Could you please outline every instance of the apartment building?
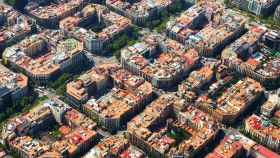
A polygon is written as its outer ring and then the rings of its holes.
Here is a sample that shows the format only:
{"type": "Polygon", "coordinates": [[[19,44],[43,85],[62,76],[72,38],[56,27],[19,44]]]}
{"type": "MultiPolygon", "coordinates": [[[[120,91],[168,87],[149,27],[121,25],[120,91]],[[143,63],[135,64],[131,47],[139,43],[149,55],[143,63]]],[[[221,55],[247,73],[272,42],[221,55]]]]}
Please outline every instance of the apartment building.
{"type": "Polygon", "coordinates": [[[88,101],[84,106],[83,104],[83,109],[85,113],[89,115],[89,117],[97,119],[100,124],[105,128],[112,132],[113,132],[119,129],[132,117],[143,109],[145,105],[151,101],[153,97],[153,92],[152,85],[146,81],[142,78],[132,75],[128,72],[125,73],[125,70],[121,70],[113,77],[115,78],[114,82],[117,82],[112,90],[97,100],[92,99],[88,101]]]}
{"type": "Polygon", "coordinates": [[[69,70],[72,66],[82,65],[82,61],[84,60],[83,49],[83,43],[80,42],[72,38],[68,38],[64,36],[62,32],[58,30],[46,30],[41,33],[30,36],[21,41],[17,44],[10,47],[6,48],[3,54],[3,59],[5,64],[9,64],[10,66],[19,70],[26,74],[30,79],[36,83],[41,84],[45,84],[49,81],[55,78],[60,74],[64,72],[69,70]]]}
{"type": "Polygon", "coordinates": [[[261,110],[260,111],[262,115],[266,117],[271,118],[275,112],[279,109],[280,109],[280,104],[278,100],[280,99],[279,93],[277,91],[273,91],[269,93],[268,92],[268,96],[266,102],[261,106],[261,110]]]}
{"type": "Polygon", "coordinates": [[[186,42],[189,38],[191,35],[195,35],[198,31],[202,29],[210,22],[215,19],[215,17],[224,12],[225,9],[223,5],[220,3],[212,0],[208,1],[203,0],[195,4],[182,13],[179,17],[175,18],[171,18],[166,25],[167,34],[169,37],[178,41],[181,43],[186,44],[186,42]]]}
{"type": "Polygon", "coordinates": [[[143,77],[148,81],[151,82],[154,87],[161,88],[168,88],[173,86],[184,78],[190,71],[194,67],[198,64],[199,58],[197,51],[193,49],[186,50],[183,45],[175,41],[158,34],[149,34],[151,35],[144,36],[142,41],[126,48],[121,51],[121,63],[123,67],[133,73],[143,77]],[[153,56],[159,56],[156,58],[153,56]]]}
{"type": "Polygon", "coordinates": [[[127,128],[129,141],[143,150],[148,153],[151,153],[157,157],[170,157],[176,155],[183,156],[193,156],[201,149],[212,139],[214,138],[218,131],[217,125],[215,121],[205,113],[195,108],[190,106],[188,107],[184,106],[184,102],[179,102],[180,99],[174,95],[168,94],[161,96],[156,100],[146,107],[144,111],[137,116],[132,119],[128,124],[127,128]],[[180,129],[189,134],[191,136],[187,138],[182,140],[177,146],[175,145],[176,141],[175,139],[168,136],[167,133],[171,130],[169,129],[176,130],[180,129]],[[171,118],[174,113],[176,119],[172,120],[171,118]],[[181,109],[175,107],[179,107],[177,106],[184,107],[181,109]]]}
{"type": "Polygon", "coordinates": [[[60,28],[67,32],[71,36],[83,42],[86,49],[93,53],[106,53],[107,45],[122,34],[126,32],[131,26],[131,20],[114,12],[110,11],[107,7],[97,4],[89,4],[83,8],[80,12],[78,12],[73,16],[64,19],[60,21],[60,28]],[[94,32],[92,29],[83,29],[88,28],[93,25],[102,26],[102,24],[106,25],[99,31],[94,32]]]}
{"type": "Polygon", "coordinates": [[[214,117],[224,123],[234,123],[239,116],[246,111],[250,105],[256,101],[263,93],[264,89],[259,82],[249,78],[245,78],[245,79],[239,81],[228,89],[224,90],[224,93],[215,100],[213,100],[208,96],[201,96],[197,101],[198,106],[202,109],[209,113],[214,117]]]}
{"type": "Polygon", "coordinates": [[[19,40],[21,40],[31,33],[32,29],[35,25],[35,24],[31,19],[15,10],[11,7],[6,5],[0,5],[0,22],[1,26],[0,37],[0,50],[3,51],[6,47],[10,46],[15,43],[19,40]]]}
{"type": "Polygon", "coordinates": [[[225,136],[225,137],[220,143],[214,150],[212,153],[208,154],[205,158],[215,158],[219,157],[230,158],[245,157],[245,151],[243,147],[243,144],[240,143],[238,139],[240,139],[239,137],[235,135],[234,137],[225,136]]]}
{"type": "Polygon", "coordinates": [[[137,148],[133,146],[130,146],[130,147],[121,153],[119,157],[122,158],[144,158],[145,156],[144,152],[137,148]]]}
{"type": "Polygon", "coordinates": [[[49,107],[42,105],[39,106],[34,108],[29,111],[31,112],[26,113],[10,119],[4,126],[2,132],[2,137],[6,142],[6,143],[18,136],[22,136],[35,134],[37,132],[54,123],[55,123],[55,120],[49,107]]]}
{"type": "Polygon", "coordinates": [[[24,116],[30,124],[30,128],[29,129],[28,134],[33,135],[56,122],[55,121],[55,120],[50,109],[47,107],[41,106],[37,106],[39,107],[34,107],[34,108],[30,110],[30,112],[25,115],[24,116]]]}
{"type": "Polygon", "coordinates": [[[74,109],[70,109],[72,110],[68,110],[65,114],[64,117],[65,123],[63,124],[65,124],[72,128],[76,128],[81,127],[85,129],[87,129],[94,130],[96,127],[97,125],[98,124],[83,114],[78,111],[74,109]]]}
{"type": "Polygon", "coordinates": [[[129,119],[139,112],[148,103],[152,100],[153,96],[153,89],[152,85],[141,77],[134,75],[130,72],[126,70],[121,68],[118,64],[109,64],[104,63],[93,68],[85,74],[81,75],[78,79],[67,84],[67,97],[70,102],[75,106],[80,109],[84,112],[91,118],[98,121],[102,126],[112,132],[113,132],[121,128],[124,124],[129,119]],[[108,92],[104,95],[105,90],[110,92],[108,92]],[[98,97],[98,99],[94,99],[94,97],[98,97]]]}
{"type": "Polygon", "coordinates": [[[191,48],[195,48],[199,53],[200,55],[208,57],[211,56],[215,56],[219,54],[224,48],[234,40],[236,39],[244,32],[245,28],[245,24],[247,20],[247,18],[239,13],[235,11],[227,9],[224,14],[217,16],[214,21],[210,23],[197,33],[195,35],[191,35],[187,41],[186,42],[186,46],[191,48]]]}
{"type": "Polygon", "coordinates": [[[36,158],[34,157],[44,158],[48,157],[55,158],[63,158],[74,157],[84,153],[88,151],[93,145],[96,142],[97,138],[97,134],[95,131],[88,129],[80,128],[76,128],[78,129],[74,129],[65,135],[64,135],[62,140],[56,141],[50,145],[48,145],[44,144],[41,140],[35,139],[29,136],[16,137],[16,138],[9,142],[9,146],[11,150],[15,152],[22,158],[36,158]]]}
{"type": "Polygon", "coordinates": [[[127,140],[123,134],[116,134],[118,135],[111,136],[107,138],[102,139],[101,141],[86,154],[82,157],[85,158],[99,157],[122,158],[144,158],[144,152],[139,149],[131,145],[128,140],[127,140]]]}
{"type": "Polygon", "coordinates": [[[55,121],[49,108],[42,106],[38,106],[40,107],[36,107],[33,109],[28,113],[22,114],[16,117],[9,119],[7,123],[3,125],[2,136],[2,138],[6,146],[7,144],[7,147],[10,141],[19,136],[23,136],[35,134],[37,132],[47,127],[53,123],[55,123],[55,121]]]}
{"type": "Polygon", "coordinates": [[[265,33],[263,37],[262,42],[268,47],[274,50],[279,51],[280,51],[280,45],[279,47],[280,41],[280,32],[276,30],[267,30],[269,31],[265,33]]]}
{"type": "Polygon", "coordinates": [[[224,76],[224,78],[218,78],[218,80],[209,86],[208,93],[209,96],[217,96],[220,91],[221,91],[228,85],[233,81],[234,81],[234,77],[229,75],[228,76],[224,76]]]}
{"type": "MultiPolygon", "coordinates": [[[[2,133],[2,137],[5,143],[11,150],[16,152],[22,157],[31,158],[35,157],[46,158],[43,156],[48,156],[50,155],[55,157],[64,158],[73,157],[86,152],[94,145],[99,138],[99,136],[95,130],[96,123],[91,120],[87,117],[76,110],[73,109],[68,105],[64,103],[57,98],[51,98],[53,99],[47,100],[40,105],[33,108],[29,112],[16,117],[9,120],[7,124],[3,128],[2,133]],[[44,138],[36,134],[44,130],[49,130],[49,126],[50,127],[57,123],[60,126],[59,131],[61,135],[61,139],[50,140],[46,139],[40,140],[44,138]],[[36,135],[36,139],[32,137],[36,135]],[[40,142],[44,142],[43,144],[40,142]]],[[[49,132],[45,133],[49,135],[49,132]]]]}
{"type": "Polygon", "coordinates": [[[178,88],[179,94],[183,97],[188,97],[188,95],[190,92],[191,91],[197,92],[206,84],[212,81],[214,76],[214,72],[212,67],[210,65],[206,65],[204,66],[198,70],[194,71],[192,71],[189,75],[186,80],[185,80],[180,84],[178,88]]]}
{"type": "Polygon", "coordinates": [[[178,124],[174,126],[178,128],[181,128],[188,132],[192,136],[188,139],[184,140],[178,145],[178,149],[175,147],[171,148],[168,154],[170,156],[176,155],[180,156],[183,155],[187,157],[190,156],[194,157],[199,156],[199,151],[203,150],[211,141],[213,141],[219,132],[218,124],[215,119],[206,113],[192,106],[188,106],[187,108],[182,111],[178,112],[176,116],[178,120],[178,124]]]}
{"type": "Polygon", "coordinates": [[[42,145],[44,144],[38,140],[32,139],[31,137],[27,136],[21,136],[23,137],[18,137],[11,141],[9,147],[10,145],[11,150],[15,152],[22,158],[32,158],[41,156],[43,153],[48,151],[49,149],[50,148],[46,145],[42,145]]]}
{"type": "Polygon", "coordinates": [[[20,99],[28,93],[28,79],[25,75],[16,73],[13,72],[1,64],[0,65],[0,109],[4,109],[5,107],[3,106],[8,105],[10,105],[16,101],[16,100],[20,99]]]}
{"type": "Polygon", "coordinates": [[[67,157],[68,158],[80,156],[86,153],[96,142],[98,138],[98,133],[93,130],[81,127],[79,127],[72,130],[69,131],[71,132],[66,132],[62,139],[55,142],[51,145],[52,151],[60,153],[63,157],[67,157]]]}
{"type": "Polygon", "coordinates": [[[136,1],[132,1],[112,0],[106,0],[106,5],[111,9],[119,14],[129,18],[133,21],[132,22],[138,25],[143,25],[147,23],[148,21],[158,17],[159,13],[163,11],[168,9],[172,4],[178,2],[175,0],[166,0],[148,1],[142,0],[136,1]]]}
{"type": "Polygon", "coordinates": [[[254,114],[253,114],[245,120],[245,128],[246,132],[247,132],[253,136],[257,137],[258,140],[262,143],[266,145],[270,148],[276,150],[274,151],[279,151],[280,139],[279,140],[280,133],[279,135],[280,130],[279,127],[278,127],[274,125],[268,120],[264,118],[258,116],[254,114]]]}
{"type": "Polygon", "coordinates": [[[254,157],[269,158],[276,158],[280,157],[280,155],[274,152],[263,146],[259,144],[254,146],[253,147],[253,148],[250,155],[252,155],[254,157]]]}
{"type": "Polygon", "coordinates": [[[232,60],[238,57],[242,59],[246,59],[251,54],[255,51],[257,50],[258,45],[260,42],[263,35],[267,32],[267,28],[264,27],[259,25],[255,25],[251,27],[248,32],[247,32],[238,39],[228,46],[228,47],[223,50],[222,54],[222,58],[224,59],[228,59],[232,60]]]}
{"type": "MultiPolygon", "coordinates": [[[[153,140],[155,141],[154,143],[157,141],[160,143],[158,139],[157,140],[153,139],[149,139],[153,133],[152,128],[152,127],[156,125],[164,122],[165,120],[170,114],[172,110],[172,106],[173,102],[171,102],[171,96],[163,96],[150,104],[152,105],[147,106],[145,110],[137,116],[132,119],[127,125],[128,137],[131,143],[139,147],[145,151],[148,152],[152,152],[153,150],[157,150],[152,147],[153,140]]],[[[170,147],[168,143],[168,141],[166,145],[170,147]]]]}
{"type": "Polygon", "coordinates": [[[268,16],[273,13],[275,9],[279,3],[280,1],[278,0],[232,0],[231,3],[231,4],[240,8],[240,9],[248,11],[256,15],[261,16],[268,16]]]}
{"type": "Polygon", "coordinates": [[[92,68],[92,69],[78,77],[79,78],[75,81],[69,82],[66,87],[67,98],[70,103],[75,106],[81,109],[81,105],[86,103],[91,97],[95,95],[102,94],[106,89],[111,87],[113,82],[112,79],[111,75],[121,68],[118,64],[115,64],[105,63],[103,64],[102,64],[92,68]]]}
{"type": "Polygon", "coordinates": [[[265,85],[273,85],[277,84],[277,80],[279,79],[279,71],[277,71],[279,68],[279,58],[276,51],[269,48],[264,43],[260,43],[260,39],[264,37],[266,32],[267,32],[267,28],[260,26],[253,26],[248,33],[247,33],[230,45],[230,47],[224,50],[222,54],[222,57],[225,63],[225,65],[229,66],[232,70],[236,71],[241,74],[248,76],[256,80],[265,85]]]}
{"type": "Polygon", "coordinates": [[[52,113],[53,116],[56,122],[60,125],[62,125],[64,120],[64,116],[67,111],[71,110],[71,107],[67,104],[57,98],[53,98],[50,100],[46,100],[43,104],[43,106],[48,107],[52,113]]]}
{"type": "Polygon", "coordinates": [[[279,156],[278,154],[259,144],[245,136],[238,131],[234,129],[230,128],[227,132],[223,139],[215,149],[205,157],[208,158],[216,158],[220,157],[227,158],[241,157],[268,158],[278,158],[279,156]]]}
{"type": "Polygon", "coordinates": [[[35,4],[33,3],[34,6],[31,5],[26,7],[25,9],[29,14],[32,18],[36,19],[37,23],[44,26],[48,28],[57,28],[60,20],[66,17],[70,16],[74,14],[78,11],[82,9],[89,1],[90,0],[70,0],[65,3],[61,2],[62,3],[51,3],[51,2],[46,5],[44,5],[40,6],[40,3],[35,4]]]}

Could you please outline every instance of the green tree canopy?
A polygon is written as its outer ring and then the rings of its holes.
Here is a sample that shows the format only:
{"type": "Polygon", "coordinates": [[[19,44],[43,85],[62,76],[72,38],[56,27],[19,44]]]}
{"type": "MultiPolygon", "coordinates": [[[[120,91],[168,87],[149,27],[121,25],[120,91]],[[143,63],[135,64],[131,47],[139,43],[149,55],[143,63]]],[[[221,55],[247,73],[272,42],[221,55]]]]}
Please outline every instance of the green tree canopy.
{"type": "Polygon", "coordinates": [[[10,5],[16,9],[21,10],[23,10],[26,5],[28,2],[28,0],[5,0],[5,3],[9,5],[10,5]]]}

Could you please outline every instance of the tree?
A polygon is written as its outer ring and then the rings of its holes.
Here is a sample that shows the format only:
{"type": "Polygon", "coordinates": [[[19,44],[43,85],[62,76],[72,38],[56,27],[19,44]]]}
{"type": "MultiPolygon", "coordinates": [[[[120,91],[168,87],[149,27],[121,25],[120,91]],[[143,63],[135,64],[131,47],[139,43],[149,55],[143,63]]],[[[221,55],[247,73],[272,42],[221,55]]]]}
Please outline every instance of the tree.
{"type": "Polygon", "coordinates": [[[174,14],[180,12],[183,8],[183,4],[181,2],[177,2],[171,6],[169,10],[172,14],[174,14]]]}
{"type": "Polygon", "coordinates": [[[0,121],[3,122],[6,118],[6,114],[4,113],[0,113],[0,121]]]}
{"type": "Polygon", "coordinates": [[[66,73],[63,74],[54,82],[50,84],[50,88],[51,87],[55,89],[57,89],[61,86],[64,85],[69,78],[70,78],[70,74],[66,73]]]}
{"type": "Polygon", "coordinates": [[[224,3],[228,8],[230,4],[230,0],[224,0],[224,3]]]}
{"type": "Polygon", "coordinates": [[[63,96],[65,95],[66,89],[66,85],[63,85],[59,87],[56,91],[57,94],[63,96]]]}
{"type": "Polygon", "coordinates": [[[16,9],[23,11],[25,6],[27,5],[28,1],[29,0],[5,0],[5,4],[6,2],[9,6],[10,5],[16,9]]]}
{"type": "Polygon", "coordinates": [[[10,4],[8,5],[15,6],[16,4],[16,0],[5,0],[5,3],[10,4]]]}
{"type": "Polygon", "coordinates": [[[119,60],[121,56],[121,52],[119,51],[117,51],[112,54],[119,60]]]}

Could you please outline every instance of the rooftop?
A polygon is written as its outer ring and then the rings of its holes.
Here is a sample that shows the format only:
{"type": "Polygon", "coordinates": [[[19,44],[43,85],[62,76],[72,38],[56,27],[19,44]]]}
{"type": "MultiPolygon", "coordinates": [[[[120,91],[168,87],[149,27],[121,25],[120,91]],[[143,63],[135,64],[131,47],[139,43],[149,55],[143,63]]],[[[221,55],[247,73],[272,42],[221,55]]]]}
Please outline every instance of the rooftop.
{"type": "Polygon", "coordinates": [[[165,8],[173,4],[174,2],[174,0],[158,0],[152,1],[138,0],[134,2],[129,1],[125,0],[126,1],[118,0],[106,0],[106,4],[113,7],[113,8],[117,8],[117,9],[122,11],[123,12],[129,13],[129,16],[132,17],[147,17],[153,14],[152,13],[151,9],[152,10],[158,9],[159,10],[163,8],[165,8]]]}
{"type": "Polygon", "coordinates": [[[87,40],[92,40],[94,39],[103,42],[110,40],[116,36],[118,34],[122,32],[126,29],[131,26],[131,21],[127,18],[109,10],[108,8],[102,5],[96,4],[89,4],[83,8],[83,10],[75,14],[74,16],[68,17],[60,21],[60,28],[67,31],[76,38],[84,42],[87,40]],[[82,27],[87,27],[93,24],[95,25],[99,25],[104,20],[106,27],[104,28],[99,32],[94,32],[91,30],[85,29],[82,27]]]}
{"type": "Polygon", "coordinates": [[[248,152],[256,145],[256,142],[246,137],[240,133],[236,130],[232,129],[229,129],[226,134],[222,141],[219,144],[211,153],[206,156],[208,158],[217,158],[221,157],[225,158],[229,158],[237,156],[244,156],[242,152],[244,150],[248,152]]]}
{"type": "Polygon", "coordinates": [[[84,158],[101,157],[114,156],[119,156],[119,154],[125,150],[129,145],[129,143],[127,139],[122,135],[115,135],[107,138],[102,139],[97,145],[90,150],[87,154],[82,157],[84,158]]]}
{"type": "Polygon", "coordinates": [[[61,153],[65,151],[66,150],[70,153],[68,154],[72,156],[74,155],[81,151],[83,146],[85,146],[89,142],[97,138],[97,134],[98,133],[92,130],[80,127],[78,127],[66,135],[65,135],[63,139],[52,144],[52,149],[57,152],[61,153]]]}
{"type": "Polygon", "coordinates": [[[182,82],[179,86],[179,92],[182,93],[188,93],[186,92],[191,91],[199,89],[206,83],[210,81],[211,81],[212,77],[213,79],[214,72],[211,66],[209,65],[204,65],[203,67],[198,70],[194,71],[191,72],[185,81],[182,82]]]}
{"type": "Polygon", "coordinates": [[[30,7],[28,11],[30,12],[30,14],[40,19],[46,19],[44,20],[55,19],[60,19],[64,17],[66,16],[64,15],[68,15],[75,10],[85,3],[86,0],[70,0],[65,3],[57,3],[59,4],[51,3],[51,4],[46,6],[42,6],[34,7],[35,8],[30,7]]]}
{"type": "Polygon", "coordinates": [[[197,101],[199,105],[203,108],[210,110],[213,115],[219,119],[223,119],[220,121],[227,122],[234,122],[235,119],[242,113],[262,94],[264,90],[260,83],[250,78],[245,78],[241,80],[240,80],[232,86],[224,90],[223,91],[222,95],[217,98],[216,100],[212,100],[209,96],[201,96],[197,101]]]}
{"type": "Polygon", "coordinates": [[[191,35],[187,41],[186,42],[187,46],[192,48],[193,47],[201,51],[199,53],[203,53],[209,56],[210,54],[207,53],[213,53],[212,51],[216,49],[219,46],[223,44],[228,40],[234,37],[234,35],[239,34],[240,31],[244,29],[247,18],[239,13],[235,11],[227,9],[222,15],[218,14],[218,15],[212,22],[207,25],[195,35],[191,35]]]}
{"type": "Polygon", "coordinates": [[[6,92],[15,91],[19,89],[26,88],[28,85],[28,79],[25,75],[16,73],[13,72],[1,64],[0,65],[0,90],[2,95],[4,95],[6,92]]]}
{"type": "Polygon", "coordinates": [[[49,150],[49,147],[44,145],[39,141],[31,138],[32,137],[26,136],[22,136],[24,137],[18,137],[14,139],[11,143],[11,145],[15,148],[21,149],[24,153],[30,157],[37,157],[41,156],[41,155],[49,150]]]}
{"type": "Polygon", "coordinates": [[[30,32],[31,32],[31,25],[30,19],[12,8],[12,7],[5,5],[0,4],[0,14],[2,15],[1,20],[1,21],[5,21],[4,25],[2,27],[1,25],[0,38],[0,43],[3,44],[10,44],[12,40],[21,39],[21,37],[30,32]]]}
{"type": "Polygon", "coordinates": [[[3,58],[4,60],[15,64],[26,71],[35,76],[46,76],[51,75],[61,69],[61,64],[66,60],[70,59],[77,54],[82,53],[83,48],[83,44],[75,39],[70,38],[66,38],[61,31],[55,30],[47,30],[41,33],[33,35],[23,40],[17,44],[7,48],[6,49],[3,54],[3,58]]]}
{"type": "Polygon", "coordinates": [[[152,87],[150,83],[146,82],[143,83],[143,84],[136,89],[135,88],[135,92],[132,92],[128,90],[116,88],[114,88],[108,93],[96,101],[90,100],[84,106],[86,109],[94,112],[104,118],[109,118],[113,119],[120,118],[126,114],[129,111],[137,106],[152,93],[152,87]]]}
{"type": "Polygon", "coordinates": [[[278,140],[279,142],[280,138],[280,131],[279,127],[278,127],[274,125],[268,120],[265,119],[253,114],[248,118],[246,120],[246,125],[250,131],[251,132],[256,133],[261,136],[264,137],[270,138],[277,141],[278,140]]]}
{"type": "Polygon", "coordinates": [[[212,17],[216,17],[219,13],[223,13],[225,9],[223,5],[220,3],[212,0],[208,1],[203,0],[196,3],[196,4],[189,8],[185,11],[178,17],[170,20],[167,24],[167,30],[171,32],[172,33],[177,35],[179,39],[183,38],[183,43],[188,39],[190,35],[192,35],[196,34],[199,29],[203,26],[208,23],[212,21],[211,15],[212,17]]]}
{"type": "Polygon", "coordinates": [[[74,109],[70,109],[72,110],[67,111],[64,116],[67,121],[71,122],[71,124],[72,124],[76,127],[82,127],[86,129],[95,129],[97,125],[96,123],[89,118],[87,117],[83,114],[74,109]]]}
{"type": "Polygon", "coordinates": [[[156,80],[178,80],[179,76],[183,75],[195,65],[199,59],[198,52],[193,49],[185,50],[184,46],[176,41],[170,39],[162,36],[158,34],[150,34],[142,38],[142,42],[137,43],[122,50],[121,52],[122,62],[128,63],[130,65],[135,68],[140,72],[156,80]],[[158,58],[146,57],[149,56],[153,56],[157,55],[159,53],[158,58]],[[160,51],[157,50],[160,49],[160,51]]]}
{"type": "Polygon", "coordinates": [[[79,77],[76,81],[73,81],[67,84],[67,94],[73,97],[77,100],[80,100],[87,99],[91,96],[93,95],[89,90],[90,88],[88,87],[95,87],[94,92],[96,92],[100,90],[98,85],[108,84],[109,79],[114,72],[120,69],[120,66],[116,64],[107,64],[105,63],[92,68],[92,69],[87,72],[79,77]]]}
{"type": "MultiPolygon", "coordinates": [[[[218,130],[217,123],[212,117],[205,113],[191,106],[189,106],[179,109],[178,106],[178,96],[171,94],[167,94],[161,96],[156,100],[151,103],[144,111],[137,116],[132,119],[128,124],[128,132],[133,135],[140,139],[146,143],[152,148],[157,151],[163,154],[172,155],[185,154],[185,151],[188,151],[192,146],[195,151],[200,149],[207,144],[206,140],[210,140],[216,135],[218,130]],[[174,146],[177,140],[167,135],[168,129],[174,127],[173,126],[177,129],[181,129],[185,132],[190,134],[192,136],[190,138],[182,139],[178,146],[174,146]],[[168,125],[162,126],[165,122],[169,122],[174,119],[171,118],[172,109],[176,111],[176,116],[175,121],[173,121],[169,124],[169,128],[167,127],[168,125]]],[[[179,104],[186,104],[183,102],[179,104]]]]}

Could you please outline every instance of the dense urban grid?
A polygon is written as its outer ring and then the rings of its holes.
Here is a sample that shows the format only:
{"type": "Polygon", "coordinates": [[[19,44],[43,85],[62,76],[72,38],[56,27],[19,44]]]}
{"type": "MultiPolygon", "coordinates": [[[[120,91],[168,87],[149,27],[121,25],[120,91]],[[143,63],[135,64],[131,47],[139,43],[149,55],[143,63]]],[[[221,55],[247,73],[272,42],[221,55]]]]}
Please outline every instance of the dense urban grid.
{"type": "Polygon", "coordinates": [[[0,158],[280,158],[280,0],[4,0],[0,5],[0,56],[0,158]]]}

